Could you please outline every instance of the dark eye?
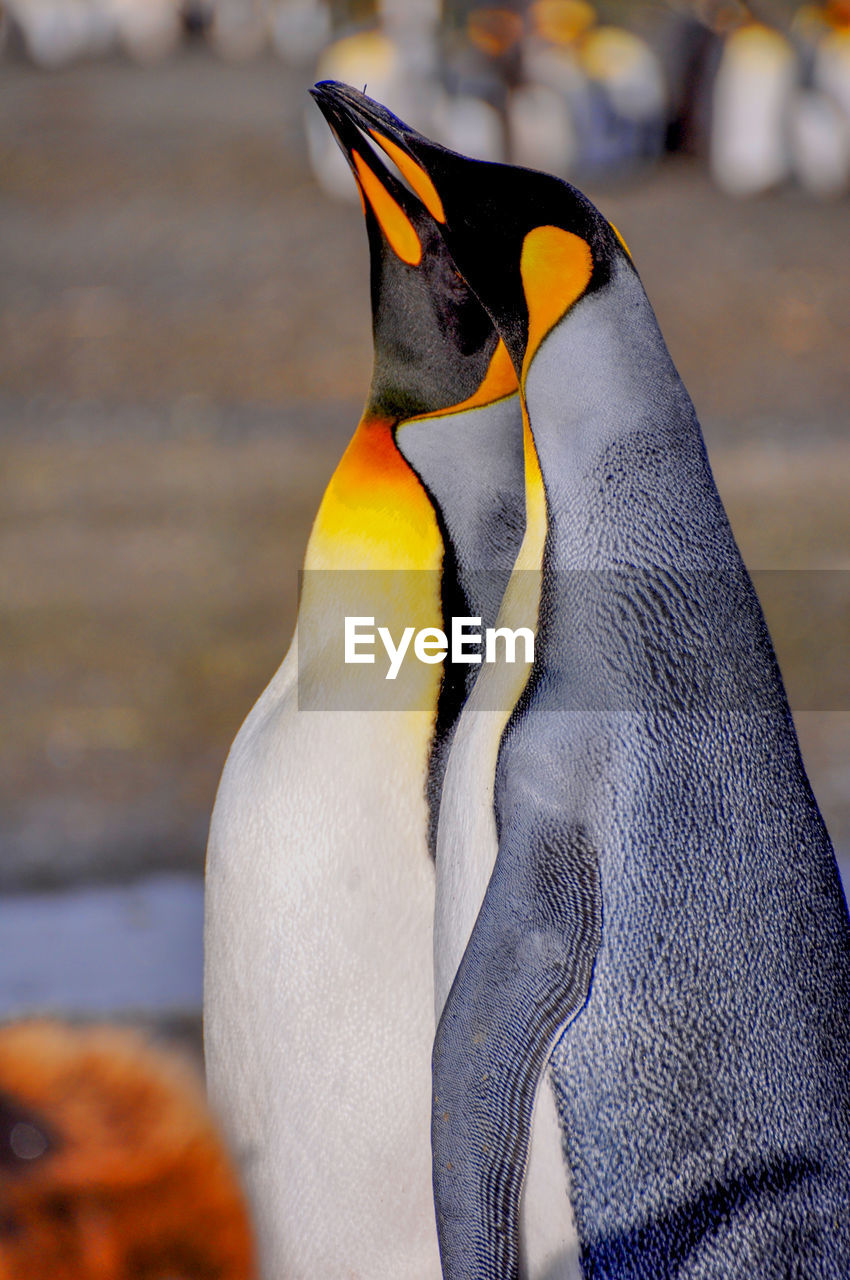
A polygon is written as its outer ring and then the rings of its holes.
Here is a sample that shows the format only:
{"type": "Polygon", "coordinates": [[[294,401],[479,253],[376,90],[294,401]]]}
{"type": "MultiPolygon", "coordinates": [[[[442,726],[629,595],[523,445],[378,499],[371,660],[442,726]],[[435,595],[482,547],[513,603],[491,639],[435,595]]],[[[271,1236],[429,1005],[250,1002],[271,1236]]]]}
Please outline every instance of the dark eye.
{"type": "Polygon", "coordinates": [[[0,1094],[0,1168],[11,1173],[20,1172],[50,1152],[56,1145],[47,1127],[39,1117],[6,1095],[0,1094]]]}

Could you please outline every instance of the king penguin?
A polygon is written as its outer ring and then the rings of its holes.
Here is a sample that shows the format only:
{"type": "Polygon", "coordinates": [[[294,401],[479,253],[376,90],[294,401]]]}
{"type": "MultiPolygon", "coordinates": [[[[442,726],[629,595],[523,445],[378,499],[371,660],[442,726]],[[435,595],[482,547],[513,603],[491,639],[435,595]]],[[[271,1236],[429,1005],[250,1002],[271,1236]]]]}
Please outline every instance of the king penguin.
{"type": "Polygon", "coordinates": [[[404,628],[439,627],[447,613],[493,622],[524,528],[522,430],[514,366],[487,316],[458,274],[429,215],[403,184],[372,161],[369,146],[320,93],[316,97],[349,159],[362,196],[370,246],[375,364],[365,413],[324,495],[308,542],[295,637],[285,660],[242,727],[227,758],[212,818],[208,850],[205,937],[205,1043],[210,1096],[238,1155],[257,1228],[263,1274],[271,1280],[351,1276],[365,1280],[438,1279],[440,1271],[431,1184],[430,1061],[434,1032],[432,961],[434,866],[428,839],[436,821],[442,763],[473,668],[409,662],[394,685],[383,681],[378,667],[344,666],[343,617],[371,618],[398,640],[404,628]],[[378,674],[363,694],[354,676],[378,674]],[[381,684],[391,696],[381,703],[369,700],[381,684]]]}
{"type": "MultiPolygon", "coordinates": [[[[545,533],[545,513],[539,469],[530,453],[530,436],[524,427],[523,448],[526,524],[507,590],[501,576],[487,598],[494,604],[502,597],[496,624],[496,660],[474,669],[477,675],[458,685],[449,705],[454,709],[463,695],[463,715],[448,720],[447,731],[436,734],[430,773],[432,843],[436,845],[436,880],[434,922],[434,995],[436,1016],[439,1021],[480,907],[494,863],[498,844],[493,806],[493,781],[499,742],[511,708],[521,694],[530,669],[530,659],[520,637],[533,637],[539,596],[540,569],[545,533]]],[[[573,1280],[578,1275],[576,1234],[569,1201],[568,1174],[563,1155],[554,1098],[547,1088],[538,1095],[520,1217],[520,1258],[524,1280],[573,1280]]],[[[403,172],[421,187],[427,178],[403,152],[375,129],[368,131],[392,163],[403,166],[403,172]]],[[[436,222],[442,217],[442,207],[428,199],[436,222]]],[[[502,500],[494,494],[491,499],[501,508],[502,500]]]]}
{"type": "Polygon", "coordinates": [[[803,767],[787,700],[764,619],[714,484],[694,408],[675,370],[631,258],[619,234],[578,190],[549,175],[467,160],[430,142],[351,88],[332,91],[362,126],[383,133],[425,170],[442,200],[444,238],[459,269],[486,307],[516,364],[524,413],[527,474],[538,475],[546,513],[534,662],[498,745],[492,798],[498,841],[494,869],[438,1027],[434,1051],[433,1177],[445,1280],[518,1277],[518,1216],[535,1094],[548,1061],[555,1083],[586,1280],[845,1279],[850,1273],[850,927],[833,851],[803,767]]]}

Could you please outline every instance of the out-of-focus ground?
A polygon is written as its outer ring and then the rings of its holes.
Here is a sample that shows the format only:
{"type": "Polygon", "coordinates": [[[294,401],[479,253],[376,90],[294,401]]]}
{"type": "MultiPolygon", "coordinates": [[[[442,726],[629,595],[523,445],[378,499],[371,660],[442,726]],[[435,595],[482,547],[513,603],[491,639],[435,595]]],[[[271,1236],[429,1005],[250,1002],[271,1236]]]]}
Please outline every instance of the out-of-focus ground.
{"type": "MultiPolygon", "coordinates": [[[[152,965],[198,974],[200,876],[208,818],[229,741],[286,650],[293,625],[299,567],[312,515],[365,397],[371,356],[366,244],[358,207],[334,205],[318,192],[307,166],[302,126],[307,80],[270,59],[237,69],[190,51],[169,65],[143,70],[115,61],[44,74],[14,63],[0,67],[0,616],[3,734],[0,746],[0,889],[15,896],[45,973],[26,985],[26,944],[13,998],[0,978],[0,1013],[81,1000],[50,990],[58,979],[88,990],[72,934],[43,914],[57,891],[76,893],[100,968],[113,964],[102,922],[104,885],[147,884],[113,907],[148,922],[152,965]],[[170,874],[186,914],[173,916],[157,895],[170,874]],[[157,942],[158,930],[184,931],[174,955],[157,942]]],[[[848,672],[850,243],[847,202],[816,204],[794,190],[735,204],[712,188],[698,163],[678,158],[634,184],[591,192],[629,242],[677,365],[698,407],[715,473],[746,561],[753,570],[824,570],[830,573],[758,576],[813,784],[842,858],[850,859],[850,676],[848,672]]],[[[157,974],[139,980],[138,1006],[192,1011],[192,999],[179,983],[163,1005],[157,974]]],[[[89,1011],[134,1003],[119,994],[89,1011]]]]}

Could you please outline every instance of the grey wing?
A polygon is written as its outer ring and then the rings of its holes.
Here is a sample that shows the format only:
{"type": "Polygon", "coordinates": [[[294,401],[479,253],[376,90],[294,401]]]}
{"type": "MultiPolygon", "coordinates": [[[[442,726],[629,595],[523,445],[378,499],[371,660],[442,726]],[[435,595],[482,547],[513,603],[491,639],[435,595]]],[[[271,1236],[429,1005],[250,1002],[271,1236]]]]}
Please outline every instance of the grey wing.
{"type": "Polygon", "coordinates": [[[503,832],[491,881],[437,1029],[433,1058],[434,1098],[432,1120],[435,1201],[444,1280],[515,1280],[518,1274],[519,1205],[528,1152],[534,1098],[554,1044],[587,1000],[602,928],[602,905],[597,853],[579,827],[568,828],[537,817],[526,823],[518,820],[503,832]]]}

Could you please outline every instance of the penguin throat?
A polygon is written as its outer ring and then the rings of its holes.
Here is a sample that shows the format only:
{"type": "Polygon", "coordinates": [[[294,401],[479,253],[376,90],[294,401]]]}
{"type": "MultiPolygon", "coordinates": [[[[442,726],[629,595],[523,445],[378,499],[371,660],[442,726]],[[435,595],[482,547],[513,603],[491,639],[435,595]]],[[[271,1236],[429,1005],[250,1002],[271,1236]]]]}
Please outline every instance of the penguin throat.
{"type": "MultiPolygon", "coordinates": [[[[325,491],[308,544],[298,617],[299,698],[302,706],[314,709],[368,709],[386,704],[374,700],[374,689],[359,677],[378,669],[343,663],[346,618],[353,617],[387,629],[396,638],[412,627],[415,631],[442,626],[441,572],[443,545],[435,512],[423,486],[396,446],[394,419],[365,414],[325,491]]],[[[395,702],[385,709],[418,711],[411,744],[418,754],[423,778],[442,676],[442,667],[416,662],[404,679],[391,686],[395,702]]]]}
{"type": "Polygon", "coordinates": [[[510,355],[504,342],[500,337],[493,352],[484,377],[477,389],[467,398],[455,404],[450,404],[427,413],[418,414],[401,425],[406,427],[410,423],[429,420],[450,415],[457,415],[472,409],[488,406],[511,395],[515,395],[518,390],[518,381],[510,355]]]}
{"type": "Polygon", "coordinates": [[[442,543],[434,510],[421,483],[396,446],[394,420],[366,415],[361,421],[326,490],[309,540],[305,562],[305,570],[440,570],[442,543]]]}

